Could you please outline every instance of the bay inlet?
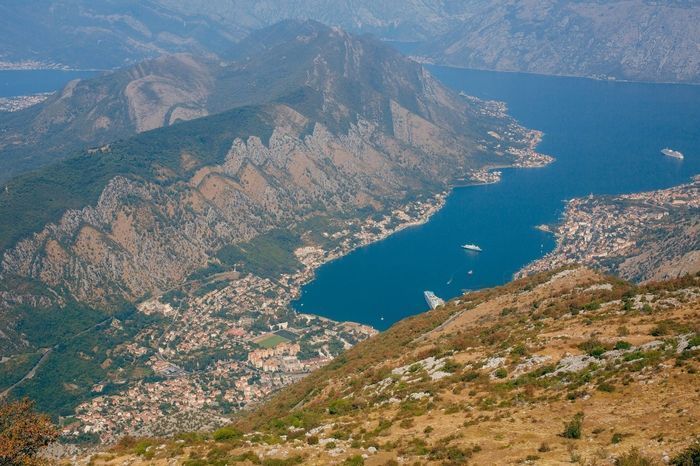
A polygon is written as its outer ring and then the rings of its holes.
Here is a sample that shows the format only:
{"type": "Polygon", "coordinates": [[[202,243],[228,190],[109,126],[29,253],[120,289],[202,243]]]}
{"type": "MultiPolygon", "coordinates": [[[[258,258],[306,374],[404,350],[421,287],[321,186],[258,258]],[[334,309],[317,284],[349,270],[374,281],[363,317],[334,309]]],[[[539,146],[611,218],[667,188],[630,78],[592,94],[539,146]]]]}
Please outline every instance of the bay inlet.
{"type": "Polygon", "coordinates": [[[554,245],[554,237],[536,226],[555,223],[562,213],[565,200],[590,194],[617,194],[665,188],[686,182],[700,170],[700,86],[608,82],[595,80],[431,67],[431,71],[442,81],[456,90],[485,99],[506,101],[510,112],[523,126],[543,131],[545,136],[537,151],[556,157],[556,163],[540,169],[505,169],[500,183],[456,188],[450,193],[443,208],[422,225],[401,231],[381,241],[361,248],[318,269],[314,280],[302,288],[301,297],[292,304],[295,309],[337,320],[351,320],[384,329],[403,317],[427,310],[422,291],[431,289],[441,298],[450,299],[470,290],[499,285],[509,281],[520,268],[550,251],[554,245]],[[683,161],[663,156],[659,151],[665,147],[673,147],[687,155],[683,161]],[[482,252],[467,251],[459,246],[472,242],[483,248],[482,252]]]}

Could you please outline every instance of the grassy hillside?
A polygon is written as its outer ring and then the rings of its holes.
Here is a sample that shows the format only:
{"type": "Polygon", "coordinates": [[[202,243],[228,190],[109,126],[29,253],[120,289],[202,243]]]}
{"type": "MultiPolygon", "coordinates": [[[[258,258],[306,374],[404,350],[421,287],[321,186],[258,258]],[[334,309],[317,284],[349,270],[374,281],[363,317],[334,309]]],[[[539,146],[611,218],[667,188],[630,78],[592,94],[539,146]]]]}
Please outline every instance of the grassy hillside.
{"type": "Polygon", "coordinates": [[[94,464],[116,464],[128,457],[140,464],[157,460],[190,465],[245,464],[472,464],[587,464],[650,465],[668,461],[678,465],[697,452],[700,381],[700,275],[639,287],[583,269],[565,269],[510,283],[503,287],[470,293],[437,309],[400,322],[387,331],[355,347],[304,380],[281,391],[275,398],[233,422],[233,426],[208,434],[184,435],[178,440],[143,440],[137,444],[126,441],[111,452],[93,458],[94,464]]]}

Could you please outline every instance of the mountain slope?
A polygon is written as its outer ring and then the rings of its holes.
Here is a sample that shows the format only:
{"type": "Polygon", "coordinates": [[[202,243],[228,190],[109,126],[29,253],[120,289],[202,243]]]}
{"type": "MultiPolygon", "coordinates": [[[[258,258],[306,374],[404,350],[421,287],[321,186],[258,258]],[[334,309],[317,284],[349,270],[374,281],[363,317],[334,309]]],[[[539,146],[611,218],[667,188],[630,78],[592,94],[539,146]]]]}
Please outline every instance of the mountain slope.
{"type": "MultiPolygon", "coordinates": [[[[700,275],[640,288],[580,267],[541,274],[494,289],[471,292],[432,311],[405,320],[343,354],[334,361],[237,420],[231,429],[216,431],[213,442],[190,437],[178,443],[167,440],[144,440],[148,461],[170,461],[176,464],[213,464],[236,461],[286,461],[302,464],[362,464],[373,465],[421,462],[431,464],[550,464],[612,462],[638,448],[640,455],[653,464],[674,457],[691,443],[698,433],[698,393],[700,275]]],[[[128,458],[138,464],[146,462],[124,447],[116,449],[117,457],[93,457],[97,464],[118,464],[128,458]]]]}
{"type": "Polygon", "coordinates": [[[409,111],[438,125],[451,126],[454,134],[474,132],[480,118],[471,118],[468,105],[448,93],[417,65],[409,61],[390,48],[368,38],[350,37],[343,32],[331,30],[313,22],[287,21],[254,33],[227,52],[227,61],[217,61],[186,55],[165,56],[95,78],[71,83],[61,92],[45,102],[22,111],[0,116],[0,163],[3,168],[0,181],[75,153],[87,147],[95,147],[145,131],[246,105],[256,105],[281,101],[296,106],[303,105],[302,112],[319,120],[332,129],[347,130],[349,122],[357,122],[356,113],[382,123],[382,130],[388,130],[391,109],[384,95],[409,111]],[[324,103],[309,100],[314,96],[325,99],[324,103]]]}
{"type": "Polygon", "coordinates": [[[168,125],[176,121],[193,119],[207,114],[207,100],[213,86],[212,66],[209,61],[182,54],[162,57],[92,79],[71,82],[62,91],[51,96],[46,101],[22,111],[0,114],[0,160],[3,170],[0,182],[22,173],[76,153],[88,147],[100,146],[145,131],[168,125]]]}
{"type": "Polygon", "coordinates": [[[612,2],[545,0],[528,1],[477,2],[477,6],[468,8],[461,24],[442,36],[418,48],[416,54],[426,56],[429,60],[446,65],[503,71],[518,71],[544,74],[607,77],[639,81],[700,82],[700,61],[697,45],[700,34],[700,8],[693,2],[616,1],[612,2]]]}

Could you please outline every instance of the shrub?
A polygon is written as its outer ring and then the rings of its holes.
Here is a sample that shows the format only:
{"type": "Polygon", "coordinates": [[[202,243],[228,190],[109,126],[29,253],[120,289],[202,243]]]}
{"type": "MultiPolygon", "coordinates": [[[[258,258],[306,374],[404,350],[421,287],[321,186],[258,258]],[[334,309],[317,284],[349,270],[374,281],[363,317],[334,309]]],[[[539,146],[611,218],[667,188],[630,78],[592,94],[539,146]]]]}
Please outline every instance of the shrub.
{"type": "Polygon", "coordinates": [[[27,465],[34,464],[34,458],[40,449],[57,439],[58,432],[48,417],[34,413],[34,403],[27,398],[9,403],[0,403],[0,465],[27,465]]]}
{"type": "Polygon", "coordinates": [[[590,356],[598,358],[606,351],[606,347],[602,343],[596,339],[590,339],[578,345],[579,349],[586,352],[590,356]]]}
{"type": "Polygon", "coordinates": [[[230,426],[226,426],[218,429],[214,431],[213,435],[213,439],[217,441],[225,441],[230,440],[237,439],[241,438],[242,434],[239,430],[235,428],[230,426]]]}
{"type": "Polygon", "coordinates": [[[700,439],[696,439],[693,444],[692,444],[672,459],[670,464],[677,466],[700,466],[700,439]]]}
{"type": "Polygon", "coordinates": [[[317,436],[313,435],[312,435],[308,437],[307,438],[307,444],[312,445],[316,445],[319,443],[319,439],[317,436]]]}
{"type": "Polygon", "coordinates": [[[607,382],[602,382],[597,387],[599,391],[610,393],[614,392],[615,388],[614,385],[611,384],[607,382]]]}
{"type": "Polygon", "coordinates": [[[346,399],[337,399],[330,402],[328,409],[328,413],[332,415],[342,415],[347,413],[351,410],[352,406],[350,401],[346,399]]]}
{"type": "Polygon", "coordinates": [[[620,443],[623,439],[623,435],[621,433],[617,433],[617,432],[612,435],[611,442],[612,444],[616,444],[620,443]]]}
{"type": "Polygon", "coordinates": [[[452,359],[447,359],[445,362],[443,368],[442,366],[442,371],[449,373],[453,373],[457,371],[461,368],[461,365],[452,359]]]}
{"type": "Polygon", "coordinates": [[[547,443],[546,442],[542,442],[537,451],[543,453],[545,452],[549,452],[551,449],[547,443]]]}
{"type": "Polygon", "coordinates": [[[617,341],[614,347],[615,350],[626,350],[630,349],[632,345],[628,342],[621,340],[619,341],[617,341]]]}
{"type": "Polygon", "coordinates": [[[494,375],[498,378],[502,379],[506,377],[507,377],[508,374],[506,369],[504,368],[498,368],[494,373],[494,375]]]}
{"type": "Polygon", "coordinates": [[[615,459],[615,466],[653,466],[657,463],[651,459],[642,455],[637,448],[634,448],[627,453],[615,459]]]}
{"type": "Polygon", "coordinates": [[[350,466],[363,466],[365,463],[363,457],[360,455],[356,455],[345,459],[345,461],[341,464],[345,465],[350,466]]]}
{"type": "Polygon", "coordinates": [[[564,429],[561,435],[562,437],[572,439],[580,439],[581,437],[583,420],[584,418],[584,413],[580,412],[575,414],[571,421],[565,424],[564,429]]]}
{"type": "Polygon", "coordinates": [[[325,449],[330,450],[335,449],[337,445],[336,444],[336,443],[332,441],[325,444],[325,449]]]}

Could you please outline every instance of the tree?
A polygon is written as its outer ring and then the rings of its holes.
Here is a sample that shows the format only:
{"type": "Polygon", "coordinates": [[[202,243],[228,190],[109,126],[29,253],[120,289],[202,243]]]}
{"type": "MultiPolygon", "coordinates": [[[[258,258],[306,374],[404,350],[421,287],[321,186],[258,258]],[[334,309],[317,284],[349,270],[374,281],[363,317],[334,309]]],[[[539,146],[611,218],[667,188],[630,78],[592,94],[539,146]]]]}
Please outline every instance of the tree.
{"type": "Polygon", "coordinates": [[[36,455],[40,449],[54,441],[58,436],[58,431],[48,417],[34,412],[34,403],[27,398],[9,403],[4,402],[0,403],[0,466],[27,466],[37,464],[36,455]]]}

